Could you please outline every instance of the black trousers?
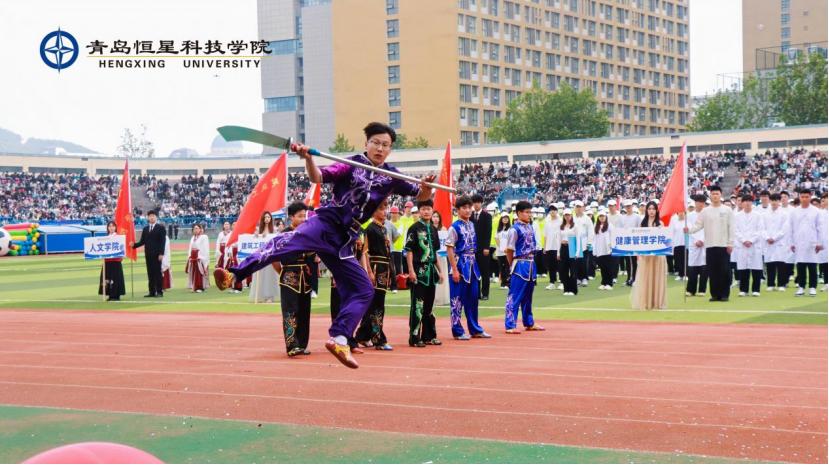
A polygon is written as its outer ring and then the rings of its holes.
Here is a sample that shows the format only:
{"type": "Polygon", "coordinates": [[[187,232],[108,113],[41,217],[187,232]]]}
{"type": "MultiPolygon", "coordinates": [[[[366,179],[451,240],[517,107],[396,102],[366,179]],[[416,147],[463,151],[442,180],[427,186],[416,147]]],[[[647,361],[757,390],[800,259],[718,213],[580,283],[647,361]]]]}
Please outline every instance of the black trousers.
{"type": "Polygon", "coordinates": [[[311,304],[311,297],[310,293],[299,293],[288,287],[284,286],[280,286],[280,303],[283,320],[283,330],[287,353],[296,348],[306,349],[309,342],[310,326],[311,304]]]}
{"type": "Polygon", "coordinates": [[[796,281],[799,287],[806,288],[807,280],[807,271],[808,273],[808,288],[816,288],[818,280],[817,271],[817,263],[797,263],[797,279],[796,281]]]}
{"type": "Polygon", "coordinates": [[[507,256],[499,256],[498,259],[498,263],[499,275],[500,283],[501,287],[507,287],[509,284],[509,278],[510,272],[506,257],[507,256]]]}
{"type": "Polygon", "coordinates": [[[386,291],[381,289],[375,289],[374,296],[368,310],[363,317],[354,337],[359,341],[371,341],[374,346],[382,346],[388,342],[387,338],[383,330],[383,325],[385,310],[385,305],[386,291]]]}
{"type": "Polygon", "coordinates": [[[818,264],[819,269],[819,273],[821,277],[824,284],[827,284],[827,276],[829,269],[829,263],[822,263],[818,264]]]}
{"type": "MultiPolygon", "coordinates": [[[[407,273],[407,264],[404,258],[403,252],[398,251],[394,251],[390,254],[392,254],[393,271],[392,278],[396,277],[396,274],[407,273]]],[[[396,289],[396,279],[392,279],[392,289],[396,289]]]]}
{"type": "Polygon", "coordinates": [[[611,265],[611,277],[613,281],[617,280],[619,273],[620,262],[621,257],[613,256],[611,255],[610,263],[611,265]]]}
{"type": "Polygon", "coordinates": [[[576,273],[575,278],[579,281],[586,280],[588,275],[587,270],[587,256],[585,251],[580,258],[576,258],[574,259],[576,266],[576,273]]]}
{"type": "Polygon", "coordinates": [[[157,255],[150,257],[146,257],[146,264],[148,279],[149,294],[154,295],[163,295],[163,281],[161,267],[161,263],[157,255]]]}
{"type": "Polygon", "coordinates": [[[313,292],[319,293],[319,265],[316,261],[312,261],[310,268],[310,274],[309,283],[313,292]]]}
{"type": "Polygon", "coordinates": [[[409,329],[409,343],[413,344],[420,341],[425,342],[437,338],[436,327],[436,322],[433,312],[436,289],[435,285],[428,286],[418,283],[414,283],[411,288],[411,299],[409,329]]]}
{"type": "Polygon", "coordinates": [[[534,263],[536,267],[537,273],[539,275],[547,273],[543,255],[543,251],[537,249],[534,258],[534,263]]]}
{"type": "Polygon", "coordinates": [[[631,285],[635,281],[635,277],[637,270],[637,258],[634,256],[630,256],[628,257],[622,257],[627,260],[628,277],[625,284],[631,285]]]}
{"type": "Polygon", "coordinates": [[[751,284],[751,292],[760,292],[760,284],[762,276],[762,269],[755,270],[753,269],[745,269],[737,271],[740,278],[739,283],[740,292],[749,293],[749,284],[751,284]],[[749,283],[750,279],[752,283],[749,283]]]}
{"type": "MultiPolygon", "coordinates": [[[[668,255],[667,254],[666,259],[668,270],[668,274],[673,273],[676,271],[675,262],[675,260],[676,262],[675,255],[668,255]]],[[[674,253],[675,254],[675,250],[674,253]]]]}
{"type": "Polygon", "coordinates": [[[686,249],[684,245],[675,247],[674,246],[673,253],[674,269],[679,277],[686,277],[686,267],[685,263],[686,249]]]}
{"type": "Polygon", "coordinates": [[[730,265],[730,256],[725,247],[708,247],[706,250],[706,265],[708,269],[710,284],[710,293],[713,298],[719,300],[729,298],[732,273],[730,265]]]}
{"type": "Polygon", "coordinates": [[[766,263],[767,273],[767,286],[772,287],[786,287],[789,280],[786,263],[777,261],[779,262],[770,262],[766,263]]]}
{"type": "Polygon", "coordinates": [[[688,281],[686,287],[686,291],[695,294],[705,294],[708,280],[707,266],[689,266],[687,269],[688,281]]]}
{"type": "Polygon", "coordinates": [[[550,284],[554,284],[557,280],[558,268],[558,251],[554,250],[550,250],[544,252],[545,265],[548,272],[549,280],[550,284]]]}
{"type": "Polygon", "coordinates": [[[597,262],[596,258],[591,250],[587,250],[584,252],[584,256],[586,268],[586,273],[587,277],[595,277],[595,273],[597,268],[597,262]]]}
{"type": "Polygon", "coordinates": [[[794,263],[785,263],[786,276],[786,280],[788,283],[788,280],[792,279],[794,275],[795,265],[794,263]]]}
{"type": "Polygon", "coordinates": [[[559,267],[560,279],[563,285],[563,292],[570,292],[574,294],[578,294],[577,276],[578,260],[569,258],[569,247],[566,245],[562,245],[559,252],[559,267]]]}
{"type": "Polygon", "coordinates": [[[478,251],[476,254],[476,261],[479,267],[481,279],[479,280],[480,288],[480,297],[488,297],[490,289],[490,278],[491,274],[490,269],[491,260],[489,255],[484,255],[482,251],[478,251]]]}
{"type": "Polygon", "coordinates": [[[611,264],[613,256],[609,255],[603,255],[596,258],[601,276],[601,285],[606,286],[613,286],[612,266],[611,264]]]}

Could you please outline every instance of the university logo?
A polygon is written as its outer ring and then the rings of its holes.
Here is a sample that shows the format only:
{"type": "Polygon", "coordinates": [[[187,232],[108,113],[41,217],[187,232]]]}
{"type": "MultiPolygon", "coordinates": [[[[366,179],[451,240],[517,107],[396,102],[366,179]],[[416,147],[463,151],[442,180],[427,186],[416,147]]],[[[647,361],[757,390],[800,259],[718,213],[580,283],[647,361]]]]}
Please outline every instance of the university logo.
{"type": "Polygon", "coordinates": [[[40,55],[43,61],[48,66],[59,71],[72,65],[78,57],[79,51],[78,43],[74,37],[67,32],[59,30],[48,33],[42,40],[40,46],[40,55]]]}

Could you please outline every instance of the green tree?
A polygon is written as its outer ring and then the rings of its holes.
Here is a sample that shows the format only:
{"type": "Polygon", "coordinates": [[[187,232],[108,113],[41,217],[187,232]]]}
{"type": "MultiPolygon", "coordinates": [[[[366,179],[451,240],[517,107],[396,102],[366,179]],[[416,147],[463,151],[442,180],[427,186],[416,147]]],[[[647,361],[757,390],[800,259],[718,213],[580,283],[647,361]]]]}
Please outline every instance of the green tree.
{"type": "Polygon", "coordinates": [[[352,145],[351,145],[345,135],[341,133],[338,133],[335,142],[333,146],[329,147],[329,151],[333,153],[338,153],[353,152],[356,148],[352,145]]]}
{"type": "Polygon", "coordinates": [[[778,119],[788,125],[799,125],[823,123],[827,123],[827,60],[817,52],[810,55],[799,55],[790,63],[784,58],[777,67],[776,75],[770,84],[770,100],[778,119]]]}
{"type": "Polygon", "coordinates": [[[403,133],[398,132],[396,135],[396,139],[393,145],[393,149],[401,149],[424,148],[428,148],[429,146],[428,140],[421,136],[417,137],[410,141],[407,136],[403,133]]]}
{"type": "Polygon", "coordinates": [[[739,115],[742,111],[740,107],[740,97],[736,90],[730,91],[720,91],[710,97],[696,110],[695,117],[688,126],[689,131],[696,132],[735,129],[740,128],[740,117],[739,115]]]}
{"type": "Polygon", "coordinates": [[[600,108],[594,94],[588,88],[578,92],[565,82],[556,92],[544,91],[536,82],[531,90],[523,94],[509,103],[504,117],[494,120],[488,135],[489,142],[519,142],[603,137],[609,134],[609,119],[606,111],[600,108]]]}

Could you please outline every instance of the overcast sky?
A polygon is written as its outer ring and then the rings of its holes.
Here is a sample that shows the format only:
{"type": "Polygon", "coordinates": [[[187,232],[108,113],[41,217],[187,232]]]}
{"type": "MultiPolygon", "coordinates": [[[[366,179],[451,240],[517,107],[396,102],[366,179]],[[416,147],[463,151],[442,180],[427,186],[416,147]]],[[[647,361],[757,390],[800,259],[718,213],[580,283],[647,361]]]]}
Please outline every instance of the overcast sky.
{"type": "MultiPolygon", "coordinates": [[[[0,126],[28,137],[62,139],[78,143],[99,152],[113,153],[119,144],[123,128],[147,124],[149,140],[154,141],[157,155],[165,156],[177,148],[188,147],[207,153],[217,127],[228,123],[261,128],[260,74],[259,69],[187,70],[170,58],[165,69],[98,69],[96,59],[88,58],[85,46],[95,39],[110,43],[114,40],[174,40],[178,43],[184,40],[257,40],[256,0],[145,0],[132,2],[107,0],[39,0],[35,2],[0,1],[0,126]],[[74,64],[60,73],[46,66],[39,57],[39,45],[44,36],[59,27],[73,34],[84,51],[74,64]]],[[[717,74],[741,72],[741,37],[740,0],[693,0],[690,6],[691,95],[699,95],[714,90],[718,84],[717,74]]],[[[251,152],[259,150],[253,145],[245,147],[251,152]]]]}

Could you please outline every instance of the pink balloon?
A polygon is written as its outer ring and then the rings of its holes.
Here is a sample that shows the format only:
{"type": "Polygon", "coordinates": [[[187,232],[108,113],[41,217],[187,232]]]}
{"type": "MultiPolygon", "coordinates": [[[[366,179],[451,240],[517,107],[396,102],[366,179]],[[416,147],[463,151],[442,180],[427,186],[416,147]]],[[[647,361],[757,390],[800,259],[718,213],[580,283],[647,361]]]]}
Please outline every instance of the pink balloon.
{"type": "Polygon", "coordinates": [[[22,463],[29,464],[103,464],[107,463],[118,464],[160,464],[164,463],[153,455],[135,448],[121,444],[98,442],[89,442],[67,445],[46,451],[30,458],[22,463]]]}

